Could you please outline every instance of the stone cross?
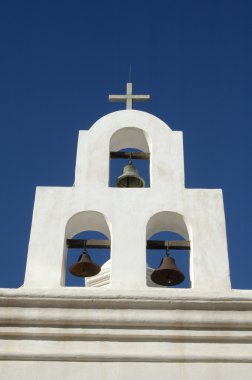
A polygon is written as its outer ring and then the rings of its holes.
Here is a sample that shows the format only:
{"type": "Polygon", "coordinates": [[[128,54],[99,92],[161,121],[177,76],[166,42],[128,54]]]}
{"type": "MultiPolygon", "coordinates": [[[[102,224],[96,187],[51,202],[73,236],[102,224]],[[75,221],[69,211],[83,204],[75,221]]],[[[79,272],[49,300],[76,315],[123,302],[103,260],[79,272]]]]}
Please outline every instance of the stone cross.
{"type": "Polygon", "coordinates": [[[126,109],[132,109],[132,105],[133,101],[147,101],[150,99],[150,95],[133,95],[132,92],[132,83],[127,83],[126,91],[126,95],[109,95],[109,101],[114,102],[121,102],[125,101],[126,103],[126,109]]]}

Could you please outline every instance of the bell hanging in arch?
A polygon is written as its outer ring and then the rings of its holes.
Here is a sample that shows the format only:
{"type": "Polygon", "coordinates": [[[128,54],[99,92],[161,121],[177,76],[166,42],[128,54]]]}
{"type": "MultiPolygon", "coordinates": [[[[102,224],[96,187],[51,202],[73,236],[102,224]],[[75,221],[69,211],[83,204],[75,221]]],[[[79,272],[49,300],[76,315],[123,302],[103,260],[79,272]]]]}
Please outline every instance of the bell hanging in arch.
{"type": "Polygon", "coordinates": [[[160,265],[157,269],[152,272],[151,277],[152,281],[159,285],[166,286],[172,286],[177,285],[183,282],[185,278],[184,274],[177,268],[174,258],[170,257],[167,249],[166,255],[161,261],[160,265]]]}
{"type": "Polygon", "coordinates": [[[72,275],[80,277],[90,277],[95,275],[99,273],[101,269],[101,267],[97,264],[91,260],[91,258],[87,252],[85,248],[83,252],[80,256],[79,255],[78,262],[70,266],[69,271],[72,275]]]}
{"type": "Polygon", "coordinates": [[[123,174],[118,177],[116,183],[116,187],[125,188],[141,188],[145,187],[145,183],[144,179],[140,176],[137,169],[133,164],[131,158],[128,162],[128,164],[124,166],[123,170],[123,174]]]}

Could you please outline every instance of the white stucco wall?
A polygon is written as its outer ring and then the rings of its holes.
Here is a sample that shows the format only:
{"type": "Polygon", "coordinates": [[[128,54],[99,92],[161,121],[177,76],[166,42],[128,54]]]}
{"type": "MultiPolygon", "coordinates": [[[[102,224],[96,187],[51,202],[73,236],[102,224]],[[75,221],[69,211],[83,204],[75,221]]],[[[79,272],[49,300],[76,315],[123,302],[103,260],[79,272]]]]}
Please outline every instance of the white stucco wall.
{"type": "Polygon", "coordinates": [[[247,380],[251,380],[251,367],[250,363],[243,364],[231,363],[233,364],[221,363],[126,363],[123,362],[119,363],[108,363],[100,362],[82,363],[76,362],[72,363],[66,362],[57,363],[53,362],[18,362],[15,364],[16,370],[13,372],[13,362],[6,362],[6,364],[0,373],[3,379],[21,380],[34,379],[49,379],[53,378],[57,380],[72,380],[74,375],[75,378],[110,380],[112,378],[123,380],[135,379],[140,380],[152,380],[158,377],[159,379],[190,380],[200,380],[204,379],[215,380],[236,380],[240,378],[247,380]]]}
{"type": "Polygon", "coordinates": [[[126,110],[109,114],[99,120],[87,131],[81,131],[79,136],[75,178],[75,185],[71,188],[37,187],[24,287],[29,288],[58,288],[64,286],[66,255],[65,240],[78,232],[92,229],[102,232],[111,239],[111,288],[123,288],[142,289],[146,287],[146,238],[155,232],[166,230],[177,232],[191,241],[190,273],[192,290],[204,289],[216,291],[230,290],[229,270],[223,202],[221,190],[184,189],[184,167],[182,133],[172,131],[164,122],[152,115],[137,110],[126,110]],[[150,153],[150,188],[137,188],[125,189],[109,187],[109,152],[129,147],[139,149],[150,153]]]}
{"type": "Polygon", "coordinates": [[[95,380],[116,378],[122,380],[126,379],[151,380],[155,378],[181,380],[235,380],[241,376],[244,380],[250,380],[252,372],[252,291],[231,290],[230,283],[223,200],[221,190],[185,189],[182,132],[174,132],[158,118],[140,111],[126,110],[107,115],[96,122],[89,131],[81,131],[79,136],[75,178],[75,185],[70,188],[37,187],[24,286],[18,289],[0,289],[0,379],[25,380],[43,379],[66,380],[82,378],[95,380]],[[167,230],[176,232],[191,241],[190,266],[191,289],[148,287],[146,283],[146,240],[156,232],[167,230]],[[66,239],[84,230],[96,230],[106,235],[111,241],[111,261],[104,265],[102,275],[87,287],[64,287],[66,256],[66,239]],[[150,188],[138,189],[123,189],[109,187],[109,152],[127,147],[136,148],[150,153],[150,188]],[[96,287],[99,282],[103,282],[104,287],[96,287]]]}
{"type": "Polygon", "coordinates": [[[170,293],[162,289],[149,288],[145,290],[115,290],[107,288],[91,288],[85,292],[79,288],[65,288],[54,290],[21,289],[16,290],[0,290],[0,379],[23,380],[45,379],[64,380],[81,377],[94,380],[115,378],[122,379],[144,379],[151,380],[153,376],[163,379],[171,376],[176,380],[195,380],[203,378],[209,380],[237,379],[239,374],[245,380],[250,380],[252,371],[252,291],[210,292],[200,292],[177,289],[170,293]]]}

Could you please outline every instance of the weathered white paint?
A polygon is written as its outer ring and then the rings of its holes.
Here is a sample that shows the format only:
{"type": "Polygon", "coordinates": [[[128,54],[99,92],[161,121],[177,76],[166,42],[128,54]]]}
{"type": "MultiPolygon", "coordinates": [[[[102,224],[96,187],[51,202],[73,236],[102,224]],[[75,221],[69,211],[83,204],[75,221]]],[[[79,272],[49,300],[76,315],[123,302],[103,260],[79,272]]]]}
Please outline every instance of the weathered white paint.
{"type": "Polygon", "coordinates": [[[152,380],[156,378],[162,379],[200,380],[204,379],[217,380],[236,380],[240,378],[244,380],[251,380],[251,363],[246,363],[242,364],[236,363],[229,364],[225,363],[142,363],[113,362],[111,363],[103,362],[60,362],[60,364],[56,362],[15,362],[15,371],[13,371],[13,361],[7,361],[4,367],[0,370],[0,374],[3,379],[19,380],[36,379],[57,379],[72,380],[74,375],[75,378],[111,380],[111,378],[123,380],[135,379],[140,380],[152,380]]]}
{"type": "Polygon", "coordinates": [[[144,112],[132,110],[125,110],[107,115],[96,122],[89,131],[81,131],[79,137],[76,168],[75,185],[71,188],[37,187],[24,287],[29,288],[57,288],[64,286],[66,254],[65,239],[70,238],[78,232],[91,229],[102,232],[111,239],[111,276],[110,287],[117,289],[144,289],[146,285],[146,238],[156,232],[166,230],[177,232],[191,241],[190,272],[193,290],[207,290],[218,291],[230,290],[229,271],[223,203],[221,190],[197,190],[185,189],[182,138],[182,132],[174,132],[161,120],[144,112]],[[150,152],[150,188],[138,189],[123,189],[109,187],[109,152],[129,147],[150,152]]]}
{"type": "MultiPolygon", "coordinates": [[[[87,277],[85,280],[85,286],[88,287],[109,287],[110,285],[111,278],[110,274],[111,264],[111,259],[110,259],[101,267],[101,271],[96,275],[91,277],[87,277]]],[[[147,286],[154,287],[163,287],[160,285],[158,285],[151,280],[151,275],[154,269],[150,267],[147,262],[146,267],[146,282],[147,286]]]]}
{"type": "Polygon", "coordinates": [[[181,132],[172,132],[168,126],[156,117],[140,111],[127,110],[110,114],[97,121],[89,131],[81,131],[79,136],[75,178],[75,185],[71,188],[37,187],[24,287],[17,289],[0,289],[0,379],[23,380],[45,379],[64,380],[76,378],[95,379],[131,379],[148,380],[170,378],[177,380],[235,380],[240,377],[250,380],[252,371],[252,291],[231,290],[230,285],[224,211],[221,190],[185,189],[182,138],[181,132]],[[150,268],[146,267],[146,240],[157,232],[167,230],[176,232],[191,241],[190,274],[192,285],[191,289],[178,289],[154,287],[150,279],[150,268]],[[100,275],[87,280],[87,287],[64,288],[66,253],[65,240],[84,230],[97,230],[111,239],[111,259],[103,266],[100,275]],[[150,188],[140,189],[122,189],[109,187],[109,152],[128,147],[137,148],[150,153],[150,188]]]}
{"type": "Polygon", "coordinates": [[[252,292],[235,290],[228,292],[198,292],[187,289],[179,289],[167,293],[166,289],[158,289],[150,288],[138,291],[103,288],[90,288],[84,292],[82,288],[64,288],[55,290],[43,289],[39,290],[22,288],[17,290],[0,290],[0,376],[4,379],[48,379],[52,377],[56,380],[69,379],[74,376],[78,377],[82,370],[84,378],[107,379],[116,374],[117,378],[137,378],[151,380],[154,376],[163,378],[166,372],[174,375],[176,380],[189,380],[200,379],[205,368],[204,378],[211,380],[236,379],[239,370],[245,380],[251,380],[252,360],[252,292]],[[134,375],[132,368],[136,371],[134,375]]]}

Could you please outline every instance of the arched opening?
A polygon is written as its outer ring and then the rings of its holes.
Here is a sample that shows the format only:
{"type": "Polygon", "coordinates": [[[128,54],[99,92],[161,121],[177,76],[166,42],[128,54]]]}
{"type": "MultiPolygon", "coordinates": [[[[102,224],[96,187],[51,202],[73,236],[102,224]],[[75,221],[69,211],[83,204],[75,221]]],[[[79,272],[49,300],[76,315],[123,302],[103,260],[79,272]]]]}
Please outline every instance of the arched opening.
{"type": "Polygon", "coordinates": [[[73,287],[74,286],[80,287],[87,286],[103,286],[108,283],[104,279],[104,275],[106,271],[106,277],[110,278],[110,270],[107,269],[106,264],[110,258],[110,232],[108,224],[103,214],[95,211],[85,211],[77,214],[72,217],[67,224],[66,229],[66,247],[67,245],[64,264],[65,286],[73,287]],[[90,257],[92,265],[98,265],[102,269],[95,275],[92,274],[92,277],[88,277],[82,272],[80,278],[78,275],[69,273],[69,269],[72,265],[80,262],[79,260],[81,255],[85,249],[90,257]],[[102,276],[103,281],[100,280],[102,276]]]}
{"type": "Polygon", "coordinates": [[[137,128],[128,127],[121,129],[114,133],[110,141],[110,158],[109,181],[109,187],[125,187],[129,188],[146,187],[150,187],[150,152],[148,140],[145,134],[145,132],[137,128]]]}
{"type": "MultiPolygon", "coordinates": [[[[190,275],[190,255],[188,254],[188,250],[184,249],[175,250],[173,249],[169,249],[170,256],[175,260],[175,264],[179,271],[183,273],[185,277],[184,281],[176,285],[172,285],[173,288],[191,288],[190,275]]],[[[147,249],[147,286],[162,286],[154,283],[151,279],[151,275],[153,271],[160,267],[161,261],[165,257],[166,253],[166,248],[162,249],[147,249]]],[[[150,241],[169,241],[171,242],[184,240],[182,236],[176,233],[168,231],[163,231],[155,234],[150,237],[150,241]]]]}
{"type": "MultiPolygon", "coordinates": [[[[118,158],[116,159],[110,156],[110,165],[109,186],[112,187],[150,187],[150,180],[149,159],[134,159],[134,156],[135,155],[131,155],[133,158],[128,157],[122,158],[118,158]],[[129,172],[125,176],[125,168],[127,172],[126,165],[129,165],[130,160],[135,168],[136,168],[137,172],[135,172],[137,178],[131,177],[134,181],[135,185],[126,182],[131,178],[129,172]],[[118,184],[120,180],[121,185],[118,184]],[[123,183],[121,182],[125,179],[123,183]]],[[[137,149],[131,148],[126,148],[117,152],[118,153],[145,153],[137,149]]]]}
{"type": "MultiPolygon", "coordinates": [[[[95,248],[87,248],[87,251],[90,256],[92,261],[96,264],[101,267],[101,272],[94,276],[88,277],[79,277],[74,275],[70,273],[69,268],[78,261],[79,256],[83,253],[84,248],[69,248],[67,256],[66,273],[66,277],[65,286],[70,286],[71,287],[75,286],[80,287],[87,286],[87,287],[91,286],[96,283],[96,281],[103,271],[103,267],[106,262],[110,259],[110,249],[108,248],[99,249],[95,248]]],[[[78,234],[73,237],[74,240],[86,241],[95,240],[108,240],[107,236],[99,232],[95,231],[86,231],[78,234]]]]}
{"type": "Polygon", "coordinates": [[[147,280],[147,286],[162,286],[180,288],[191,288],[190,273],[190,257],[189,253],[190,245],[188,233],[186,225],[183,216],[177,213],[165,211],[156,214],[150,219],[147,225],[147,252],[146,256],[147,262],[147,272],[146,276],[147,280]],[[176,281],[168,281],[169,275],[166,281],[162,284],[154,279],[157,275],[161,275],[161,269],[167,271],[164,273],[176,274],[179,279],[179,283],[177,285],[176,281]],[[167,270],[167,268],[164,269],[164,258],[168,258],[166,257],[172,258],[172,263],[175,259],[174,267],[167,270]],[[156,276],[153,277],[154,270],[156,276]],[[180,279],[184,276],[184,280],[180,279]]]}

